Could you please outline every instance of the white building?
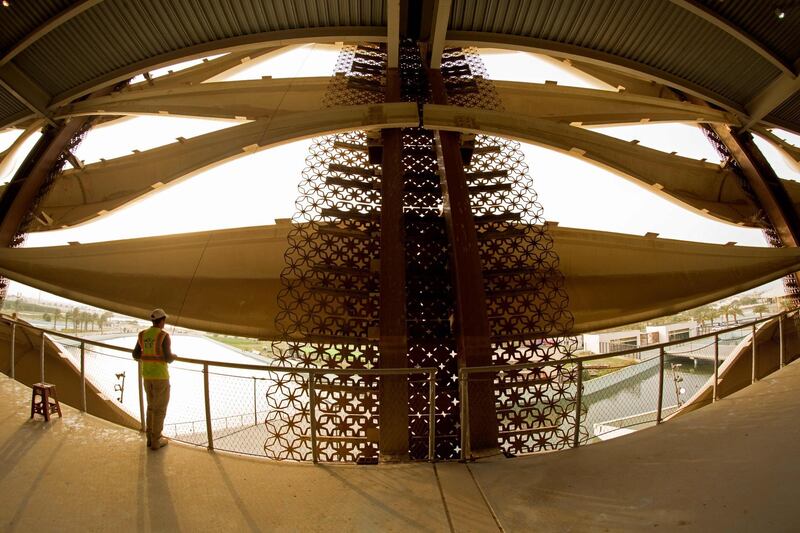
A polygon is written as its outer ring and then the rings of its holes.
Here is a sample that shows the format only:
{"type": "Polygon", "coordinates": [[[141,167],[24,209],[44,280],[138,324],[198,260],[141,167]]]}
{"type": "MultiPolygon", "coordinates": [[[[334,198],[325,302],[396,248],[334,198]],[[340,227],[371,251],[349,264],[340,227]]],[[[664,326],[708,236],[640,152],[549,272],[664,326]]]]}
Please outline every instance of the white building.
{"type": "Polygon", "coordinates": [[[655,344],[668,342],[676,340],[687,339],[698,334],[698,324],[694,321],[689,321],[672,324],[655,326],[647,326],[646,330],[650,344],[655,344]]]}
{"type": "Polygon", "coordinates": [[[627,330],[623,331],[619,331],[589,334],[584,334],[583,339],[584,349],[596,353],[606,353],[639,347],[642,342],[642,333],[638,330],[627,330]]]}

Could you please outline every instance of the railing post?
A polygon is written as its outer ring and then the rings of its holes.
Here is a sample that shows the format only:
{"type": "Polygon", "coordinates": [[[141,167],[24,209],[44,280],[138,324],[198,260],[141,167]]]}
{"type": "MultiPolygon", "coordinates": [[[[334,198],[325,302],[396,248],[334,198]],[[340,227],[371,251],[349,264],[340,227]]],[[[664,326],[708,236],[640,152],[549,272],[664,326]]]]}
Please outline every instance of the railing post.
{"type": "Polygon", "coordinates": [[[665,353],[663,346],[659,350],[659,381],[657,411],[657,424],[661,424],[662,420],[663,395],[664,381],[664,375],[665,353]]]}
{"type": "Polygon", "coordinates": [[[146,420],[144,404],[144,396],[145,396],[143,384],[142,363],[138,362],[137,368],[138,372],[139,401],[139,406],[141,426],[141,432],[147,432],[146,424],[146,420]]]}
{"type": "Polygon", "coordinates": [[[258,426],[257,404],[257,391],[256,378],[257,377],[253,376],[253,389],[254,411],[254,426],[258,426]]]}
{"type": "Polygon", "coordinates": [[[312,462],[316,465],[318,462],[318,452],[316,428],[316,404],[314,383],[316,374],[312,371],[309,371],[308,380],[309,413],[311,446],[312,452],[312,462]]]}
{"type": "Polygon", "coordinates": [[[461,460],[467,460],[471,457],[470,440],[469,415],[469,401],[468,388],[469,373],[463,368],[459,370],[460,408],[461,438],[461,460]]]}
{"type": "Polygon", "coordinates": [[[40,383],[45,383],[45,334],[43,330],[41,334],[40,357],[40,383]]]}
{"type": "Polygon", "coordinates": [[[16,323],[11,323],[11,336],[10,359],[11,357],[10,375],[12,379],[15,379],[15,343],[16,323]]]}
{"type": "Polygon", "coordinates": [[[583,364],[581,360],[578,360],[577,365],[577,375],[576,406],[575,423],[573,443],[573,447],[578,447],[579,445],[581,422],[582,396],[582,380],[583,364]]]}
{"type": "Polygon", "coordinates": [[[784,347],[783,324],[783,315],[778,316],[779,341],[779,365],[781,369],[785,366],[784,355],[784,347]]]}
{"type": "Polygon", "coordinates": [[[435,462],[435,400],[436,388],[435,371],[430,371],[428,375],[429,385],[429,426],[428,457],[430,462],[435,462]]]}
{"type": "Polygon", "coordinates": [[[86,386],[85,373],[85,343],[81,341],[80,348],[80,363],[81,385],[81,401],[82,411],[87,412],[86,386]]]}
{"type": "Polygon", "coordinates": [[[719,362],[719,335],[714,335],[714,371],[713,390],[712,403],[718,400],[718,396],[719,362]]]}
{"type": "Polygon", "coordinates": [[[752,326],[751,353],[752,353],[751,378],[751,384],[757,382],[756,371],[756,326],[754,323],[752,326]]]}
{"type": "Polygon", "coordinates": [[[210,401],[209,379],[208,364],[204,364],[203,367],[204,389],[205,415],[208,446],[209,450],[213,451],[214,447],[213,442],[213,435],[211,418],[210,401]]]}

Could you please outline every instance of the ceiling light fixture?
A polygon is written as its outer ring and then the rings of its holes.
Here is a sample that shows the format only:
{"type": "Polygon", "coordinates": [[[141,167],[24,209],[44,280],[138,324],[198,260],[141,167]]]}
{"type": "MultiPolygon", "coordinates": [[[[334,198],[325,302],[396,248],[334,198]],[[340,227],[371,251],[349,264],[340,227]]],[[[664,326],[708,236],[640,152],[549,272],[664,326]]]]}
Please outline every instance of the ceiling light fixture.
{"type": "Polygon", "coordinates": [[[2,0],[2,6],[7,8],[8,6],[9,8],[11,3],[10,0],[2,0]]]}
{"type": "Polygon", "coordinates": [[[781,20],[785,18],[786,14],[785,10],[779,7],[775,9],[775,15],[777,18],[781,20]]]}

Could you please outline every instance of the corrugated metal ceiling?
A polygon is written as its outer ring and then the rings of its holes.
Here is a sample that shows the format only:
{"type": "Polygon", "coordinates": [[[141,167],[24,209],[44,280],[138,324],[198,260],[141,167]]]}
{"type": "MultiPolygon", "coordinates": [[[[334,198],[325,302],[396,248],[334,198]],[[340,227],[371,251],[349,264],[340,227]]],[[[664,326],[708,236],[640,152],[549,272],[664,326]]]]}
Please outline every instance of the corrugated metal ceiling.
{"type": "Polygon", "coordinates": [[[385,0],[290,0],[262,2],[246,0],[107,0],[56,29],[23,52],[17,59],[18,65],[53,94],[57,94],[114,70],[144,59],[199,44],[230,38],[278,30],[346,26],[386,26],[385,0]]]}
{"type": "Polygon", "coordinates": [[[29,110],[28,108],[17,100],[14,96],[4,89],[5,88],[0,87],[0,117],[10,117],[29,110]]]}
{"type": "MultiPolygon", "coordinates": [[[[51,95],[67,93],[112,73],[120,74],[136,63],[174,52],[177,62],[182,50],[205,43],[281,30],[348,27],[379,29],[386,26],[386,0],[105,0],[74,17],[31,45],[14,59],[15,63],[51,95]]],[[[742,107],[779,75],[779,69],[732,36],[668,0],[454,0],[449,29],[500,35],[531,37],[556,46],[563,44],[633,62],[687,82],[742,107]]],[[[787,19],[778,22],[770,2],[739,0],[701,0],[788,58],[800,57],[800,7],[787,9],[787,19]]],[[[0,50],[6,51],[27,34],[71,5],[65,0],[13,0],[10,8],[0,9],[0,50]]],[[[786,0],[782,4],[800,4],[800,0],[786,0]]],[[[0,118],[9,117],[10,109],[4,109],[0,118]]]]}
{"type": "Polygon", "coordinates": [[[21,1],[15,2],[8,8],[0,9],[0,50],[5,51],[9,49],[16,43],[20,41],[31,32],[55,15],[67,8],[72,3],[68,0],[38,0],[36,1],[21,1]]]}
{"type": "Polygon", "coordinates": [[[792,64],[800,58],[800,32],[797,28],[800,24],[800,2],[796,0],[785,0],[772,2],[761,0],[699,0],[699,2],[720,15],[740,28],[783,58],[787,63],[792,64]],[[786,14],[782,20],[776,14],[778,8],[786,14]]]}
{"type": "Polygon", "coordinates": [[[767,116],[767,120],[771,120],[779,124],[786,125],[795,125],[794,130],[798,131],[797,125],[800,125],[800,92],[797,92],[790,98],[785,101],[771,113],[767,116]]]}
{"type": "Polygon", "coordinates": [[[665,0],[608,0],[600,2],[588,2],[584,0],[510,0],[503,2],[487,0],[454,0],[450,21],[450,30],[517,35],[572,45],[603,52],[641,63],[707,88],[724,97],[737,102],[748,102],[781,72],[755,52],[720,29],[665,0]]]}

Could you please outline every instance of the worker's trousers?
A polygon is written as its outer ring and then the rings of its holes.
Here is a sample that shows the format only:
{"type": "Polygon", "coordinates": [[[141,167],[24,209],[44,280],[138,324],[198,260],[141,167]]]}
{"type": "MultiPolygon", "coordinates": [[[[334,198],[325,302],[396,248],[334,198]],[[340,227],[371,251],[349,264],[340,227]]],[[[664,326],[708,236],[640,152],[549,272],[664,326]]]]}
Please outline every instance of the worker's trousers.
{"type": "Polygon", "coordinates": [[[170,395],[170,384],[168,379],[144,379],[144,387],[147,400],[146,423],[146,429],[148,440],[153,443],[157,443],[162,433],[165,418],[170,395]]]}

